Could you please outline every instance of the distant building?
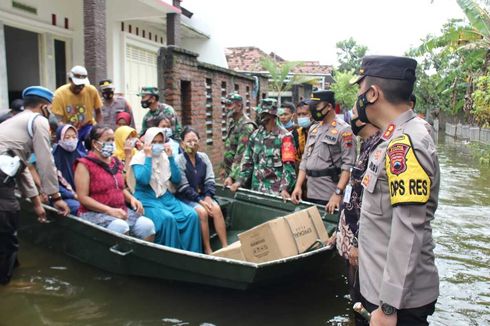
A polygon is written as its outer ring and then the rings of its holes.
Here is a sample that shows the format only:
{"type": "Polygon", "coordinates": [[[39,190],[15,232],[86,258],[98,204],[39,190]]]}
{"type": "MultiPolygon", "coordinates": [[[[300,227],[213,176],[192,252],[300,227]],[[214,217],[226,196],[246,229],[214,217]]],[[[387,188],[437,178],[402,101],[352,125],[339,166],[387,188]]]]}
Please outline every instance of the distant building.
{"type": "MultiPolygon", "coordinates": [[[[292,72],[289,78],[295,74],[309,76],[317,80],[313,85],[309,84],[296,85],[291,91],[283,93],[282,98],[289,101],[296,103],[305,98],[309,98],[312,90],[315,87],[319,89],[328,89],[333,82],[332,73],[333,67],[329,65],[322,65],[317,61],[302,61],[302,65],[295,67],[292,72]]],[[[226,48],[225,53],[229,68],[236,71],[261,76],[267,76],[268,72],[263,69],[260,62],[262,58],[269,57],[278,62],[285,62],[285,59],[273,52],[269,54],[258,48],[249,46],[251,47],[236,47],[226,48]]],[[[272,97],[278,97],[274,92],[268,92],[267,96],[272,97]]]]}

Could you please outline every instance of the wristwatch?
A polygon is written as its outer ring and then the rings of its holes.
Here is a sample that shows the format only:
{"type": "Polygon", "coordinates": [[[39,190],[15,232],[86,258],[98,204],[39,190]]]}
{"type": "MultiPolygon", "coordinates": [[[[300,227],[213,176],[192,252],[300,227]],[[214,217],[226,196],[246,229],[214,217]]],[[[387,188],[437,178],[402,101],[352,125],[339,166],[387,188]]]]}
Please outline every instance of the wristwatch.
{"type": "Polygon", "coordinates": [[[343,194],[343,190],[337,187],[335,190],[335,194],[340,196],[341,195],[343,194]]]}
{"type": "Polygon", "coordinates": [[[384,314],[388,316],[393,315],[397,310],[396,308],[386,303],[381,302],[381,309],[384,314]]]}
{"type": "Polygon", "coordinates": [[[49,198],[52,202],[56,202],[57,201],[62,200],[61,194],[58,192],[56,193],[55,193],[49,196],[49,198]]]}

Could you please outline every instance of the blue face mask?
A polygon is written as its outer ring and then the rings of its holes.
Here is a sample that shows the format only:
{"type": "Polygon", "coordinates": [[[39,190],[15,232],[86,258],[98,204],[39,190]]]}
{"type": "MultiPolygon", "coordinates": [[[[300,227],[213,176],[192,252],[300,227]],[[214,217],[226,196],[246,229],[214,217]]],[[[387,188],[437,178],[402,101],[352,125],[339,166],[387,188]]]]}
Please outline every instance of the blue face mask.
{"type": "Polygon", "coordinates": [[[298,125],[301,127],[306,128],[310,126],[311,125],[311,121],[309,117],[299,117],[298,120],[298,125]]]}
{"type": "Polygon", "coordinates": [[[99,142],[102,146],[100,151],[102,156],[106,158],[110,157],[113,154],[115,146],[113,141],[108,141],[110,142],[99,142]]]}
{"type": "Polygon", "coordinates": [[[292,120],[289,120],[287,123],[283,124],[283,127],[287,129],[294,127],[292,126],[294,125],[292,120]]]}
{"type": "Polygon", "coordinates": [[[153,144],[152,147],[152,155],[155,156],[159,156],[164,150],[164,145],[162,144],[153,144]]]}

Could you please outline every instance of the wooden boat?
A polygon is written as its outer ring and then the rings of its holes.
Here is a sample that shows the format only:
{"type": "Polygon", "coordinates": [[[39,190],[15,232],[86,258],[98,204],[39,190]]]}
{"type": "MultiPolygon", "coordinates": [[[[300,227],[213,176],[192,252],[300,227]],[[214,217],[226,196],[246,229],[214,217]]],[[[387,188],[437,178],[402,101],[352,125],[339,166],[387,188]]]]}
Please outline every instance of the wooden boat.
{"type": "MultiPolygon", "coordinates": [[[[253,263],[195,253],[147,242],[130,236],[119,234],[85,221],[75,216],[60,217],[53,208],[46,206],[49,220],[48,224],[39,224],[30,204],[27,200],[21,200],[22,214],[19,236],[28,241],[60,251],[81,261],[106,271],[131,276],[136,276],[203,284],[214,286],[244,290],[249,288],[287,280],[300,274],[315,272],[335,256],[335,250],[328,247],[322,247],[296,256],[260,264],[253,263]]],[[[281,198],[247,190],[239,190],[236,194],[219,187],[217,198],[226,217],[229,243],[237,240],[237,234],[269,220],[312,205],[306,202],[296,206],[289,202],[285,203],[281,198]]],[[[338,219],[338,215],[326,215],[322,217],[330,235],[336,226],[338,219]]],[[[213,234],[212,243],[214,248],[218,249],[218,238],[213,234]]]]}

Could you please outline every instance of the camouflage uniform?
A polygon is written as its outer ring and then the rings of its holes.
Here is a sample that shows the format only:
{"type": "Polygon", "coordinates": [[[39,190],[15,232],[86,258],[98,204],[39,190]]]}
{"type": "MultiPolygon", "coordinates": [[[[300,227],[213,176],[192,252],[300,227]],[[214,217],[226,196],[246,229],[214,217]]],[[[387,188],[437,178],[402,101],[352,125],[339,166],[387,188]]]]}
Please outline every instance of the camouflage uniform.
{"type": "Polygon", "coordinates": [[[240,170],[240,164],[251,135],[256,128],[255,123],[245,114],[237,121],[232,120],[228,132],[225,142],[224,160],[222,164],[225,174],[225,178],[230,177],[233,181],[237,181],[240,170]]]}
{"type": "Polygon", "coordinates": [[[245,184],[252,177],[252,190],[258,191],[270,194],[279,195],[284,190],[290,192],[294,186],[296,177],[295,168],[295,151],[293,138],[289,132],[280,126],[276,126],[272,132],[269,132],[262,126],[251,134],[250,140],[244,154],[238,179],[241,184],[245,184]]]}
{"type": "Polygon", "coordinates": [[[162,119],[166,118],[170,120],[172,125],[173,138],[179,141],[182,128],[175,111],[173,107],[165,103],[159,102],[158,107],[156,111],[149,110],[143,118],[142,125],[141,135],[145,134],[147,129],[153,127],[157,127],[162,119]]]}

